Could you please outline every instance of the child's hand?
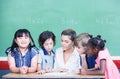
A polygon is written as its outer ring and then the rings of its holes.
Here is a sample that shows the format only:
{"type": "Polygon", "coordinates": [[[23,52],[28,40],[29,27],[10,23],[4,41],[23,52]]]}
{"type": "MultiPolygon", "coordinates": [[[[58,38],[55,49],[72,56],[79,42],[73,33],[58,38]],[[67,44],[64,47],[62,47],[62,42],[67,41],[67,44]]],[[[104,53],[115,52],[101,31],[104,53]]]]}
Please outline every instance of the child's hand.
{"type": "Polygon", "coordinates": [[[25,74],[25,70],[21,67],[20,66],[19,70],[21,74],[25,74]]]}
{"type": "Polygon", "coordinates": [[[41,75],[44,74],[45,74],[45,70],[41,70],[36,73],[41,75]]]}
{"type": "Polygon", "coordinates": [[[84,68],[81,69],[81,74],[87,74],[87,70],[84,68]]]}
{"type": "Polygon", "coordinates": [[[26,66],[22,66],[24,67],[20,67],[20,73],[25,74],[27,73],[28,69],[28,67],[26,66]]]}
{"type": "Polygon", "coordinates": [[[53,69],[49,66],[48,65],[45,69],[46,72],[51,72],[52,70],[53,69]]]}
{"type": "Polygon", "coordinates": [[[78,74],[82,73],[81,72],[80,73],[81,69],[77,69],[73,70],[74,73],[78,74]]]}

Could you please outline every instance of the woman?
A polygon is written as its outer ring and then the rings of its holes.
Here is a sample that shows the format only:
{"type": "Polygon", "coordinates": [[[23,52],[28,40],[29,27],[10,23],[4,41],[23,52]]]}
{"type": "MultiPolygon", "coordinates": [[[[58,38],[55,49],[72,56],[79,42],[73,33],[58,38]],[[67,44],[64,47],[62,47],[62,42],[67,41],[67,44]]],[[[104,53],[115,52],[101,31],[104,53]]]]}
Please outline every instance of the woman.
{"type": "Polygon", "coordinates": [[[76,32],[74,30],[70,29],[68,29],[64,30],[61,34],[61,43],[62,47],[57,49],[55,55],[55,62],[54,67],[55,71],[62,72],[67,72],[65,71],[72,72],[75,70],[80,68],[81,66],[80,65],[80,61],[79,54],[76,49],[74,45],[74,41],[76,37],[76,32]]]}

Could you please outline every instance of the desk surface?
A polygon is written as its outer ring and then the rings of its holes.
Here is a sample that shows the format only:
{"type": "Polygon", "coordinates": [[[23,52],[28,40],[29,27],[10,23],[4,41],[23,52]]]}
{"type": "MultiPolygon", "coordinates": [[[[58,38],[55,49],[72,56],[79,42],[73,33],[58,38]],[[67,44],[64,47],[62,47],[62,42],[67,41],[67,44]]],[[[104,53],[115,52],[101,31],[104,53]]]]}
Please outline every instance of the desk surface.
{"type": "Polygon", "coordinates": [[[10,73],[2,76],[3,79],[10,78],[105,78],[105,76],[103,75],[86,75],[76,74],[66,73],[68,74],[64,73],[47,73],[42,75],[35,73],[22,74],[18,73],[10,73]]]}

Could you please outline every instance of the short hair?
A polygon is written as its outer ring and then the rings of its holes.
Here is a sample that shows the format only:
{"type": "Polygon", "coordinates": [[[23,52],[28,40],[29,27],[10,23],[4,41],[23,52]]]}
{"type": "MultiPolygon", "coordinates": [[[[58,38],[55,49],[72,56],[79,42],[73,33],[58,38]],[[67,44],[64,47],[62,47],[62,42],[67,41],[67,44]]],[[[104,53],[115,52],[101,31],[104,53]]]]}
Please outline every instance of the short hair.
{"type": "Polygon", "coordinates": [[[44,43],[47,39],[51,38],[53,41],[55,46],[55,39],[56,37],[53,32],[49,31],[45,31],[43,32],[39,35],[38,41],[39,43],[40,48],[41,46],[42,48],[44,43]]]}
{"type": "Polygon", "coordinates": [[[79,46],[80,44],[84,47],[86,47],[89,39],[92,38],[92,37],[93,36],[88,33],[82,33],[78,35],[75,40],[75,46],[79,46]]]}
{"type": "Polygon", "coordinates": [[[76,37],[76,32],[74,30],[70,29],[65,29],[67,30],[62,31],[61,36],[63,35],[67,35],[70,36],[70,40],[74,42],[74,41],[76,37]]]}
{"type": "Polygon", "coordinates": [[[90,39],[89,38],[88,45],[89,45],[93,48],[96,48],[100,50],[103,50],[105,46],[106,40],[101,39],[101,36],[99,35],[96,36],[98,37],[94,37],[90,39]]]}

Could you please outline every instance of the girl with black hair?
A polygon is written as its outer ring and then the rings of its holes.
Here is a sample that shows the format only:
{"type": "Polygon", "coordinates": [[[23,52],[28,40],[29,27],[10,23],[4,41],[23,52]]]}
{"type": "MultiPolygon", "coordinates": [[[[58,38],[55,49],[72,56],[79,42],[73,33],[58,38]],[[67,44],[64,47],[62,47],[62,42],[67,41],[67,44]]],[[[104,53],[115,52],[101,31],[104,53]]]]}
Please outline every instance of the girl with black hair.
{"type": "Polygon", "coordinates": [[[9,47],[6,51],[6,53],[8,57],[8,61],[9,67],[11,72],[19,72],[23,74],[25,74],[31,72],[36,72],[37,68],[37,64],[38,54],[39,51],[38,50],[35,46],[33,39],[30,33],[27,29],[20,29],[16,31],[14,35],[13,42],[11,46],[12,47],[9,47]]]}
{"type": "Polygon", "coordinates": [[[36,73],[41,74],[48,72],[51,72],[53,68],[54,64],[54,57],[55,51],[54,53],[53,48],[55,44],[55,38],[56,38],[53,32],[49,31],[43,31],[39,36],[38,40],[39,44],[39,46],[42,48],[39,50],[40,54],[39,52],[38,65],[37,70],[38,72],[36,73]]]}
{"type": "Polygon", "coordinates": [[[105,46],[105,43],[106,41],[100,38],[102,37],[99,35],[96,37],[92,38],[88,41],[87,48],[87,53],[92,56],[96,56],[96,62],[98,66],[98,69],[94,70],[87,70],[83,68],[81,70],[81,74],[103,74],[104,75],[105,73],[105,79],[120,79],[120,74],[116,66],[111,58],[111,57],[107,48],[103,47],[105,46]]]}

